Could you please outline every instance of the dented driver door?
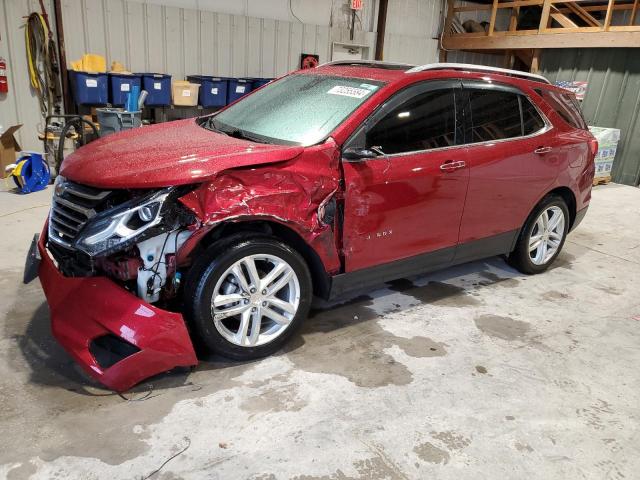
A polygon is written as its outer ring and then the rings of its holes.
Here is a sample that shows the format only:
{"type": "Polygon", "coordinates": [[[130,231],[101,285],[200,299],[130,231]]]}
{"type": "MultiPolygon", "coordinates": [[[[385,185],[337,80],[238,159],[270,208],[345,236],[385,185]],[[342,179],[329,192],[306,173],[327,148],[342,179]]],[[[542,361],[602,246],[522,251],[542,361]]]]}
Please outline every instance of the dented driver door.
{"type": "Polygon", "coordinates": [[[462,144],[462,120],[456,107],[460,91],[460,81],[428,81],[410,87],[397,94],[379,108],[372,116],[344,145],[342,159],[345,182],[343,245],[346,271],[350,272],[417,256],[416,263],[426,266],[445,266],[453,260],[469,179],[466,152],[462,144]]]}

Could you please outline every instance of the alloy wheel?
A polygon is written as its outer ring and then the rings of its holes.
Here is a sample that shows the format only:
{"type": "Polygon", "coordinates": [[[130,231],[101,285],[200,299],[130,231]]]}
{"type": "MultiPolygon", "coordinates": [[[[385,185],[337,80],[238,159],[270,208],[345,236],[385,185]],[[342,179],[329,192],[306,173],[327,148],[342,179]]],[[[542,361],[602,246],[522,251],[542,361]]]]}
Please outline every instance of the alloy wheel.
{"type": "Polygon", "coordinates": [[[211,309],[215,327],[224,338],[233,344],[244,347],[253,347],[269,343],[284,332],[295,317],[300,301],[300,286],[298,278],[292,267],[284,260],[274,255],[258,254],[247,256],[233,263],[220,277],[215,286],[211,301],[211,309]]]}
{"type": "Polygon", "coordinates": [[[552,259],[560,247],[565,234],[565,216],[561,208],[556,206],[552,206],[541,212],[534,225],[531,232],[528,243],[531,262],[536,265],[544,265],[552,259]]]}

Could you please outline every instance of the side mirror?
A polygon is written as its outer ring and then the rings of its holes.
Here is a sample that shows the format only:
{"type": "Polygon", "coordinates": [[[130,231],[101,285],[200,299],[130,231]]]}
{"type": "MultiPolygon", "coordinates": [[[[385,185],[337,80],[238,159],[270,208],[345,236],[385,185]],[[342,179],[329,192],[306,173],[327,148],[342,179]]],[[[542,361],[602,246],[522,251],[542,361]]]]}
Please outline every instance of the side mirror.
{"type": "Polygon", "coordinates": [[[350,162],[358,162],[362,161],[366,159],[377,157],[378,153],[371,149],[350,147],[342,150],[342,158],[350,162]]]}

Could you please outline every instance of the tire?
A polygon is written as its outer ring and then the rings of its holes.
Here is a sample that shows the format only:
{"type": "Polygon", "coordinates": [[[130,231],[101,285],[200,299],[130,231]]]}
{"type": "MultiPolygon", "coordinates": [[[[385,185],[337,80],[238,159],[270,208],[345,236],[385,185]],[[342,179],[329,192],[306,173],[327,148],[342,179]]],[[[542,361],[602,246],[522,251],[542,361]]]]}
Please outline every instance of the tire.
{"type": "Polygon", "coordinates": [[[568,232],[570,219],[569,211],[566,203],[562,197],[555,195],[548,195],[539,203],[528,218],[521,231],[514,250],[508,257],[508,262],[519,271],[526,274],[537,274],[546,271],[555,260],[562,249],[568,232]],[[552,230],[544,230],[545,221],[543,216],[546,212],[548,226],[554,226],[554,221],[562,222],[562,226],[558,225],[552,230]],[[531,250],[536,242],[538,236],[540,231],[540,241],[535,250],[531,250]],[[561,214],[562,218],[555,216],[561,214]]]}
{"type": "Polygon", "coordinates": [[[208,350],[231,359],[245,361],[270,355],[280,349],[300,326],[308,314],[312,298],[312,282],[308,267],[299,253],[287,245],[271,237],[255,236],[249,238],[245,237],[215,243],[198,258],[187,275],[184,294],[184,308],[187,319],[195,330],[200,340],[208,350]],[[255,266],[254,273],[264,284],[257,286],[254,275],[252,282],[248,267],[251,263],[255,266]],[[275,277],[268,279],[270,272],[275,277]],[[260,328],[255,330],[256,321],[260,328]]]}

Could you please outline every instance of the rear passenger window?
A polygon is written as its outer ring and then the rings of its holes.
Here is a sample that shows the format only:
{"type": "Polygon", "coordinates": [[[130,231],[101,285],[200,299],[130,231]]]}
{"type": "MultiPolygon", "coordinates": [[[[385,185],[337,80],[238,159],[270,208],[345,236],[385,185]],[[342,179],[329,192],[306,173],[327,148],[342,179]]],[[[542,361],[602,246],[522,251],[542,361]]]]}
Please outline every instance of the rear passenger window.
{"type": "Polygon", "coordinates": [[[579,104],[573,95],[548,90],[536,89],[535,91],[568,123],[573,127],[586,130],[588,128],[580,110],[579,104]]]}
{"type": "Polygon", "coordinates": [[[385,154],[393,154],[424,150],[451,146],[456,144],[456,116],[454,91],[451,89],[430,91],[417,95],[394,109],[385,116],[370,130],[366,134],[366,144],[367,148],[380,147],[385,154]]]}
{"type": "Polygon", "coordinates": [[[539,131],[545,127],[545,123],[541,117],[537,110],[527,98],[523,96],[520,96],[522,110],[523,130],[523,135],[529,135],[539,131]]]}
{"type": "Polygon", "coordinates": [[[522,135],[522,128],[518,95],[505,91],[479,90],[470,90],[469,101],[472,114],[471,140],[466,143],[475,143],[517,137],[522,135]]]}

